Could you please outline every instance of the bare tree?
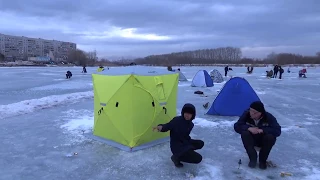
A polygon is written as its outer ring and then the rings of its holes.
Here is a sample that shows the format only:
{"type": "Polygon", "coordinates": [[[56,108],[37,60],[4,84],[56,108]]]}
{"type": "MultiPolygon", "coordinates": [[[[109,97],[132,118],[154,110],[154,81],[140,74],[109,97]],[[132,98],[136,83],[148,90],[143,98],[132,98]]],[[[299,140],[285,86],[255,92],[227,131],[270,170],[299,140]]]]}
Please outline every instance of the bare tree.
{"type": "Polygon", "coordinates": [[[266,60],[272,62],[272,63],[277,64],[277,56],[279,56],[275,53],[274,52],[270,53],[268,56],[267,54],[266,60]]]}
{"type": "Polygon", "coordinates": [[[5,57],[1,52],[0,55],[0,61],[4,61],[5,57]]]}
{"type": "Polygon", "coordinates": [[[75,50],[70,52],[68,56],[68,62],[73,63],[77,65],[83,66],[87,66],[87,56],[85,52],[81,50],[77,49],[75,50]]]}
{"type": "Polygon", "coordinates": [[[87,65],[91,66],[95,65],[95,64],[98,59],[96,49],[95,51],[89,52],[86,53],[87,59],[87,65]]]}

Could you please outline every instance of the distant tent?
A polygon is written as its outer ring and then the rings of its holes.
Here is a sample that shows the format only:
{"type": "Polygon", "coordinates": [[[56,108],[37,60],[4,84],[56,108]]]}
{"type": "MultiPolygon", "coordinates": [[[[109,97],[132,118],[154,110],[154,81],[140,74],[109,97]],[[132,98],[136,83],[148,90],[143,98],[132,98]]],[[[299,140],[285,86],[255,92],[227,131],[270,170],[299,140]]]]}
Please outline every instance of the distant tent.
{"type": "Polygon", "coordinates": [[[179,81],[189,81],[187,79],[181,71],[177,71],[179,72],[179,81]]]}
{"type": "Polygon", "coordinates": [[[100,66],[97,70],[97,72],[101,72],[104,71],[104,67],[102,66],[100,66]]]}
{"type": "Polygon", "coordinates": [[[86,133],[86,136],[96,140],[121,149],[127,151],[134,151],[153,146],[160,143],[169,141],[169,132],[165,133],[154,133],[151,128],[157,125],[168,123],[172,118],[176,116],[177,92],[178,88],[178,74],[164,70],[142,66],[126,66],[128,67],[115,68],[92,75],[94,94],[94,121],[93,132],[86,133]]]}
{"type": "Polygon", "coordinates": [[[211,71],[210,70],[210,75],[213,81],[213,82],[218,83],[220,83],[224,81],[223,77],[219,71],[215,69],[211,71]]]}
{"type": "Polygon", "coordinates": [[[212,80],[210,76],[206,70],[201,70],[197,72],[195,76],[194,76],[192,81],[191,86],[196,87],[210,87],[214,86],[213,80],[212,80]]]}
{"type": "Polygon", "coordinates": [[[224,85],[222,89],[218,95],[215,99],[207,113],[209,115],[232,116],[241,116],[241,115],[245,110],[249,108],[250,104],[255,101],[260,101],[259,97],[258,96],[254,90],[250,85],[246,79],[238,77],[233,77],[235,78],[232,78],[224,85]]]}

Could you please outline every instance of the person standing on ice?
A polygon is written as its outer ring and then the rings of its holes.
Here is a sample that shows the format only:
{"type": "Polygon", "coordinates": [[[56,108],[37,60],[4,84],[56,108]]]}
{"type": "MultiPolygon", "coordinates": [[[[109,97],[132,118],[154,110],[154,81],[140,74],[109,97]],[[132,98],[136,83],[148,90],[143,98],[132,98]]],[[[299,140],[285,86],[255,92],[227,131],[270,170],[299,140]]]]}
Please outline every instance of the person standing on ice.
{"type": "Polygon", "coordinates": [[[279,69],[278,65],[275,65],[274,68],[274,74],[273,78],[277,78],[277,76],[279,69]]]}
{"type": "Polygon", "coordinates": [[[276,141],[276,138],[281,135],[281,127],[278,123],[275,117],[270,113],[266,111],[262,102],[256,101],[251,104],[249,110],[246,110],[239,119],[234,125],[234,129],[237,133],[241,134],[242,141],[250,160],[248,167],[255,168],[257,164],[257,152],[254,147],[256,146],[261,148],[259,154],[259,168],[266,169],[267,167],[266,161],[267,161],[269,154],[276,141]]]}
{"type": "Polygon", "coordinates": [[[229,70],[229,67],[227,65],[224,69],[225,73],[225,77],[226,77],[229,70]]]}
{"type": "Polygon", "coordinates": [[[83,66],[83,70],[82,73],[87,73],[87,71],[85,66],[83,66]]]}
{"type": "Polygon", "coordinates": [[[194,126],[192,120],[195,119],[196,113],[196,109],[193,104],[186,103],[183,107],[181,111],[181,116],[174,117],[169,123],[165,124],[160,124],[152,129],[161,132],[165,132],[170,131],[170,146],[172,154],[171,159],[176,167],[183,167],[182,161],[183,162],[197,164],[202,161],[202,156],[198,153],[194,151],[200,149],[204,146],[204,142],[201,140],[197,140],[191,139],[190,134],[194,126]]]}
{"type": "Polygon", "coordinates": [[[279,67],[279,79],[282,79],[282,74],[284,73],[284,69],[280,66],[279,67]]]}

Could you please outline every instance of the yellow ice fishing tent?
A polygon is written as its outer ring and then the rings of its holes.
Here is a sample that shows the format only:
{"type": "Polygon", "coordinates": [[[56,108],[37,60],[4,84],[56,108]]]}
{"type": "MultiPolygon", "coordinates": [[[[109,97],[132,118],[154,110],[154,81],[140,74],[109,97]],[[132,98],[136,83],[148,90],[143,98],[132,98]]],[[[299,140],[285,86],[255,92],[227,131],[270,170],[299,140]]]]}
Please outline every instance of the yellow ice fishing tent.
{"type": "Polygon", "coordinates": [[[97,70],[97,72],[101,72],[104,71],[104,67],[99,67],[97,70]]]}
{"type": "Polygon", "coordinates": [[[93,74],[94,100],[94,125],[92,138],[127,151],[133,151],[145,148],[168,141],[169,133],[157,133],[152,131],[152,127],[161,124],[169,122],[176,114],[176,105],[179,74],[174,72],[169,72],[164,69],[155,68],[140,66],[129,66],[127,67],[113,68],[108,71],[104,71],[98,74],[93,74]]]}

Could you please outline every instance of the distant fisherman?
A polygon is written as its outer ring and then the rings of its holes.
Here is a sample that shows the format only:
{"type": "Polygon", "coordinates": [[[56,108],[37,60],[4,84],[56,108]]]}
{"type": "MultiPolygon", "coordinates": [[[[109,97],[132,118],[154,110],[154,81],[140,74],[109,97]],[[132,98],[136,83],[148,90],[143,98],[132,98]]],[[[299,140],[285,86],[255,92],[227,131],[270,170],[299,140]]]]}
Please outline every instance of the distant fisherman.
{"type": "Polygon", "coordinates": [[[225,73],[225,75],[226,77],[229,70],[229,67],[227,65],[224,69],[225,73]]]}
{"type": "Polygon", "coordinates": [[[70,79],[72,76],[72,75],[71,71],[68,70],[66,74],[66,79],[70,79]]]}
{"type": "Polygon", "coordinates": [[[87,73],[87,71],[85,66],[83,66],[83,70],[82,73],[87,73]]]}

